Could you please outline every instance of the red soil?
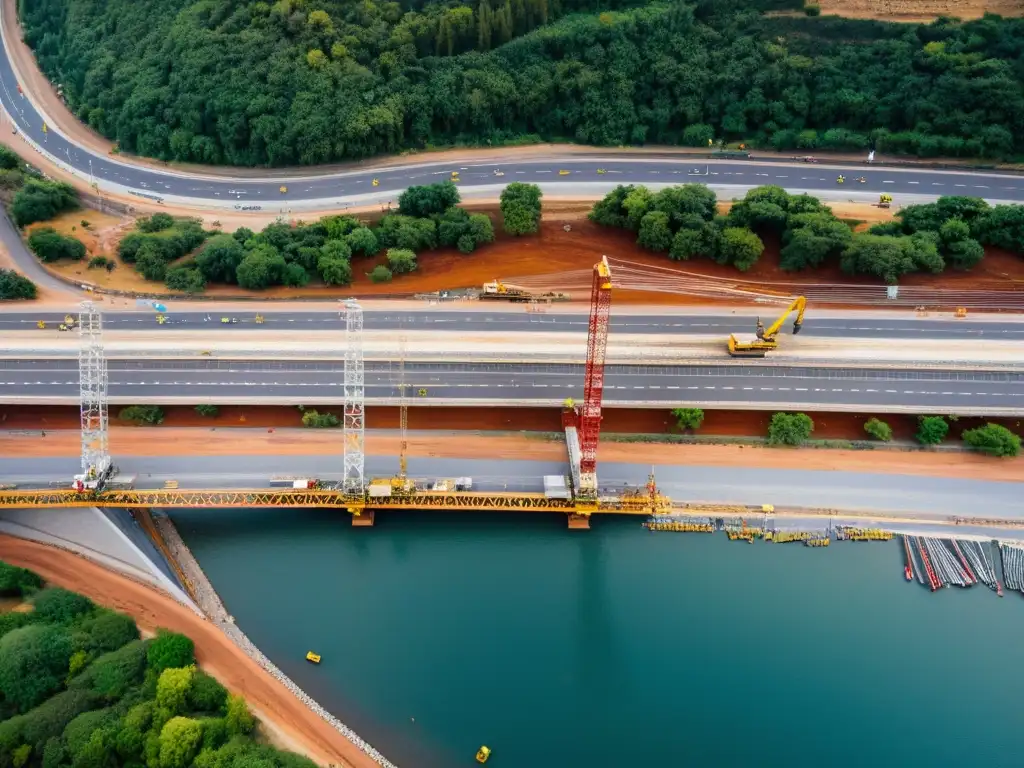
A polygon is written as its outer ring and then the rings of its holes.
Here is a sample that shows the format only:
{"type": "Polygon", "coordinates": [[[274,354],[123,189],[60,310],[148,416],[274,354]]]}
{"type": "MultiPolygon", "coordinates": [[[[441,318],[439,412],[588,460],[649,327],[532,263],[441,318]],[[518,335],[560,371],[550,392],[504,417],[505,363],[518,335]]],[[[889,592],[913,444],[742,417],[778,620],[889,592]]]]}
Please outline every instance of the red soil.
{"type": "MultiPolygon", "coordinates": [[[[558,408],[514,408],[409,407],[408,426],[409,430],[561,432],[561,416],[558,408]]],[[[166,406],[163,427],[233,428],[285,428],[301,426],[301,414],[296,408],[277,406],[223,406],[216,417],[201,417],[189,406],[166,406]]],[[[66,430],[78,428],[79,410],[72,406],[45,407],[0,405],[0,430],[66,430]]],[[[605,409],[601,430],[607,434],[667,434],[679,432],[668,409],[605,409]]],[[[704,423],[697,434],[719,436],[766,436],[772,411],[706,410],[704,423]]],[[[814,437],[818,439],[866,439],[862,424],[874,414],[808,412],[815,424],[814,437]]],[[[1023,422],[1019,419],[979,418],[961,417],[951,424],[950,440],[958,440],[961,432],[990,422],[999,423],[1020,434],[1023,422]]],[[[397,429],[399,424],[398,408],[368,406],[366,423],[368,429],[397,429]]],[[[898,414],[878,415],[892,427],[896,439],[912,439],[918,423],[915,416],[898,414]]],[[[112,430],[131,430],[135,427],[117,423],[114,412],[112,430]]],[[[342,413],[340,408],[318,408],[322,412],[342,413]]]]}

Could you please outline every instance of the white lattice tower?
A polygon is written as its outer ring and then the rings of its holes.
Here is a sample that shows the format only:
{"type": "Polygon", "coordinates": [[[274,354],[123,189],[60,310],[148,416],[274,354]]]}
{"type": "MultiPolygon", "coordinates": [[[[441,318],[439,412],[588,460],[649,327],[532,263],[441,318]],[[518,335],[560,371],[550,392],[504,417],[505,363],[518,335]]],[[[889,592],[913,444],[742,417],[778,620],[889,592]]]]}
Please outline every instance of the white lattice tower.
{"type": "Polygon", "coordinates": [[[342,313],[345,319],[344,402],[343,436],[344,440],[344,467],[343,490],[347,493],[361,495],[365,487],[364,474],[365,390],[363,344],[362,336],[363,326],[363,311],[357,301],[350,299],[343,302],[342,313]]]}
{"type": "Polygon", "coordinates": [[[399,336],[399,380],[400,402],[400,455],[399,460],[400,464],[399,475],[402,480],[406,480],[407,472],[407,440],[408,406],[406,395],[406,374],[405,365],[407,350],[407,337],[403,329],[399,336]]]}
{"type": "Polygon", "coordinates": [[[84,301],[80,303],[79,326],[80,345],[79,352],[81,446],[81,467],[86,479],[103,478],[111,466],[108,441],[108,372],[102,337],[102,321],[100,311],[92,301],[84,301]]]}

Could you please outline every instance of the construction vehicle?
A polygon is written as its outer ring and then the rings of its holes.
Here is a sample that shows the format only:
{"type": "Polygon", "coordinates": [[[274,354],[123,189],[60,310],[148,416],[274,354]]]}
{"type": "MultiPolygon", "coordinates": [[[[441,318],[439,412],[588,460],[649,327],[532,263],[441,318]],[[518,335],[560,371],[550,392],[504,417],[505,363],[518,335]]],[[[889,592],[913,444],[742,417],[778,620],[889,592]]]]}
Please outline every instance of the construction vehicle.
{"type": "Polygon", "coordinates": [[[376,187],[380,185],[379,179],[375,178],[372,181],[372,186],[376,187]]]}
{"type": "Polygon", "coordinates": [[[883,208],[890,208],[892,203],[892,195],[883,193],[880,196],[878,204],[878,207],[883,208]]]}
{"type": "Polygon", "coordinates": [[[841,184],[845,183],[845,176],[841,175],[840,174],[837,178],[837,184],[841,184]]]}
{"type": "Polygon", "coordinates": [[[496,280],[484,284],[479,295],[479,299],[496,300],[506,300],[517,303],[524,303],[534,300],[565,301],[569,299],[569,295],[561,292],[548,292],[541,294],[535,294],[525,287],[505,283],[496,280]]]}
{"type": "Polygon", "coordinates": [[[282,184],[279,188],[279,192],[282,194],[286,194],[288,190],[287,186],[283,185],[282,184]]]}
{"type": "Polygon", "coordinates": [[[559,170],[558,173],[560,176],[569,175],[571,172],[569,170],[565,170],[563,169],[564,170],[559,170]]]}
{"type": "Polygon", "coordinates": [[[800,296],[793,300],[784,312],[767,330],[759,317],[757,321],[756,331],[754,335],[730,335],[728,342],[728,353],[734,357],[742,357],[761,358],[765,357],[767,352],[776,349],[778,345],[777,334],[788,317],[793,311],[797,311],[798,315],[793,325],[793,334],[798,334],[802,326],[806,305],[806,297],[800,296]]]}

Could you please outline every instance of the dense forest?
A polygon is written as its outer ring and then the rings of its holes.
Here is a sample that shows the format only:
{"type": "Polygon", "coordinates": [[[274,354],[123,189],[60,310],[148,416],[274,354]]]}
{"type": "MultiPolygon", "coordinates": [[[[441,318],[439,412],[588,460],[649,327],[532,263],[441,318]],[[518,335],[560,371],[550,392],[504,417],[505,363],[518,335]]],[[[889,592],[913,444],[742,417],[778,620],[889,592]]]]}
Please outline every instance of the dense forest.
{"type": "Polygon", "coordinates": [[[270,768],[316,768],[309,759],[257,743],[251,736],[256,723],[242,698],[230,695],[218,681],[196,668],[193,642],[183,635],[161,631],[152,639],[142,639],[132,618],[97,606],[83,596],[58,588],[45,588],[37,574],[0,562],[0,596],[24,598],[30,609],[0,613],[0,767],[5,768],[270,768]]]}
{"type": "Polygon", "coordinates": [[[780,266],[787,271],[798,271],[836,263],[849,275],[867,275],[895,285],[903,275],[916,272],[941,273],[948,267],[967,272],[984,259],[984,244],[1024,254],[1024,206],[1002,205],[991,207],[981,198],[954,196],[939,197],[935,203],[908,206],[900,210],[893,221],[876,224],[865,232],[856,232],[818,199],[805,194],[792,195],[776,185],[753,188],[725,214],[719,214],[715,193],[703,185],[692,184],[665,188],[657,192],[640,185],[619,186],[594,206],[588,218],[598,224],[636,231],[638,245],[651,251],[667,253],[674,260],[705,258],[746,271],[755,265],[765,249],[762,237],[768,235],[781,239],[780,266]]]}
{"type": "Polygon", "coordinates": [[[838,149],[912,153],[922,156],[1011,157],[1024,155],[1024,19],[987,18],[964,24],[945,19],[928,26],[816,17],[765,15],[763,11],[800,8],[799,0],[508,0],[18,0],[27,41],[76,114],[126,151],[170,160],[255,166],[315,164],[431,146],[561,139],[593,144],[681,144],[707,147],[709,140],[742,140],[751,145],[784,150],[838,149]]]}

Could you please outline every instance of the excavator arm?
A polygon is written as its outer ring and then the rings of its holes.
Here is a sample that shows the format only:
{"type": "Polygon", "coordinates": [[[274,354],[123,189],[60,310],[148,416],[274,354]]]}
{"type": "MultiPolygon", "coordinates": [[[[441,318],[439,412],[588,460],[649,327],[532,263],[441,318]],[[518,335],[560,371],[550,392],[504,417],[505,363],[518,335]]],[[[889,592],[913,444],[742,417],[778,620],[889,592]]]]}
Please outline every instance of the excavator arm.
{"type": "Polygon", "coordinates": [[[797,311],[798,313],[793,326],[793,334],[798,334],[802,326],[806,307],[806,299],[802,296],[795,298],[781,316],[769,327],[761,333],[759,328],[758,336],[765,340],[773,340],[786,320],[792,312],[797,311]]]}

